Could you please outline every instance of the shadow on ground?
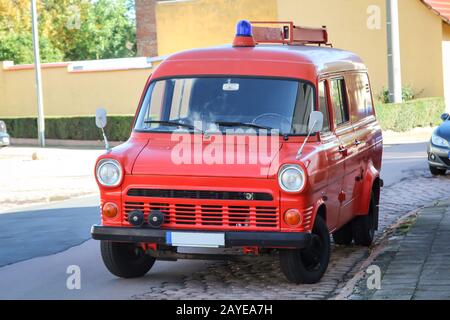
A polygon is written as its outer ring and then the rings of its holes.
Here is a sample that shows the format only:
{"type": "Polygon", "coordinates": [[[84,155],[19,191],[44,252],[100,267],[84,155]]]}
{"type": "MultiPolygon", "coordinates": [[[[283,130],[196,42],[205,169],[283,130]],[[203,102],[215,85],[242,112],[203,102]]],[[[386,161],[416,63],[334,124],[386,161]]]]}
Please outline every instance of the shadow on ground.
{"type": "Polygon", "coordinates": [[[0,215],[0,267],[21,261],[41,256],[44,256],[60,252],[82,243],[90,238],[90,227],[99,221],[99,210],[97,206],[91,207],[61,208],[19,212],[4,214],[0,215]]]}

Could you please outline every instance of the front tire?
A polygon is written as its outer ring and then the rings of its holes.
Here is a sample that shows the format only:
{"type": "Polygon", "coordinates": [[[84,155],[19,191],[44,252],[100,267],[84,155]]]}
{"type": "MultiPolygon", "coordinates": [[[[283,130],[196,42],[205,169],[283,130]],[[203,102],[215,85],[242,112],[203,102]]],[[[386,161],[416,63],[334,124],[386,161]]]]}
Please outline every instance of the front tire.
{"type": "Polygon", "coordinates": [[[107,241],[101,241],[101,255],[106,268],[115,276],[123,278],[131,278],[142,277],[151,269],[156,259],[146,254],[142,248],[133,243],[123,243],[107,241]]]}
{"type": "Polygon", "coordinates": [[[286,249],[280,250],[280,264],[282,272],[290,282],[297,284],[310,284],[317,283],[322,277],[327,269],[330,256],[330,235],[325,222],[320,216],[316,216],[315,223],[312,232],[313,238],[310,247],[303,249],[286,249]]]}
{"type": "Polygon", "coordinates": [[[436,168],[438,167],[429,166],[430,171],[433,176],[445,175],[446,174],[446,170],[444,169],[436,168]]]}

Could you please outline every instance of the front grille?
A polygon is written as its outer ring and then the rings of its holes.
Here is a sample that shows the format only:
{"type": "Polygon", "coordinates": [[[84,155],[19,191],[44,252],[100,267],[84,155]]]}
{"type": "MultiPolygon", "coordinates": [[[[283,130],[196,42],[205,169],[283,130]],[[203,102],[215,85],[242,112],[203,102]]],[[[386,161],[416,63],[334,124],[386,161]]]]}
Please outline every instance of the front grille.
{"type": "Polygon", "coordinates": [[[124,202],[124,220],[128,225],[128,214],[134,210],[143,210],[146,220],[150,211],[155,210],[161,211],[165,217],[165,222],[162,227],[194,227],[203,229],[243,230],[256,228],[262,231],[268,231],[275,230],[279,227],[278,211],[277,207],[269,206],[254,206],[223,204],[204,203],[200,204],[182,203],[172,203],[168,201],[164,203],[156,202],[124,202]]]}
{"type": "Polygon", "coordinates": [[[450,159],[447,157],[440,157],[441,161],[443,162],[448,166],[450,166],[450,159]]]}
{"type": "Polygon", "coordinates": [[[138,188],[134,188],[129,190],[127,194],[128,196],[139,197],[162,198],[195,199],[203,199],[226,200],[246,200],[267,201],[271,201],[274,199],[270,193],[250,192],[211,191],[207,190],[184,190],[162,189],[152,189],[138,188]]]}

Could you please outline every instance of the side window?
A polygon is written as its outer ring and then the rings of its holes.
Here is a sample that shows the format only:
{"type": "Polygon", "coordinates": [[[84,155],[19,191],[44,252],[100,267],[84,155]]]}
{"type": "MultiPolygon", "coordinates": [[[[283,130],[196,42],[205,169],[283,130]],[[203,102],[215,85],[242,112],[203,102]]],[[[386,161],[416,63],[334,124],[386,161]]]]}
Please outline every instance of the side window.
{"type": "Polygon", "coordinates": [[[321,81],[320,83],[319,81],[319,111],[320,111],[324,114],[323,132],[327,132],[330,131],[330,124],[328,108],[328,103],[326,87],[325,81],[321,81]]]}
{"type": "Polygon", "coordinates": [[[346,122],[350,121],[349,114],[348,104],[347,100],[344,79],[335,79],[331,81],[331,96],[333,104],[334,113],[335,113],[336,124],[337,126],[346,122]]]}
{"type": "Polygon", "coordinates": [[[364,84],[364,102],[366,114],[366,116],[369,116],[374,115],[372,97],[370,84],[368,74],[366,73],[361,75],[362,80],[364,84]]]}
{"type": "Polygon", "coordinates": [[[365,73],[357,73],[349,75],[345,78],[351,109],[351,119],[353,123],[361,120],[373,114],[373,110],[371,92],[367,74],[365,73]]]}

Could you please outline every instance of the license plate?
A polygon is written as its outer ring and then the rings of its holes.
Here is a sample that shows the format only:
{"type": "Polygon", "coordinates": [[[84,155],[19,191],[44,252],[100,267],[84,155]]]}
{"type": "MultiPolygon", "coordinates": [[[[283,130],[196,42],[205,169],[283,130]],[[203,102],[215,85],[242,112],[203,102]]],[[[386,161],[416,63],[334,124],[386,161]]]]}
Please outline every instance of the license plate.
{"type": "Polygon", "coordinates": [[[3,143],[8,144],[9,144],[9,138],[5,137],[3,137],[3,143]]]}
{"type": "Polygon", "coordinates": [[[217,248],[225,246],[225,237],[224,233],[204,233],[182,232],[170,232],[170,231],[166,233],[166,242],[168,245],[184,247],[196,247],[217,248]]]}

